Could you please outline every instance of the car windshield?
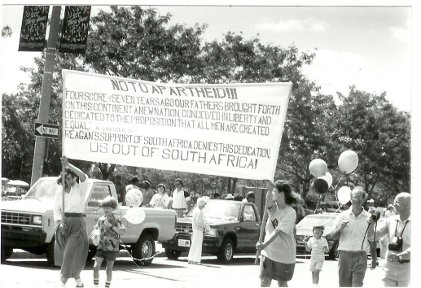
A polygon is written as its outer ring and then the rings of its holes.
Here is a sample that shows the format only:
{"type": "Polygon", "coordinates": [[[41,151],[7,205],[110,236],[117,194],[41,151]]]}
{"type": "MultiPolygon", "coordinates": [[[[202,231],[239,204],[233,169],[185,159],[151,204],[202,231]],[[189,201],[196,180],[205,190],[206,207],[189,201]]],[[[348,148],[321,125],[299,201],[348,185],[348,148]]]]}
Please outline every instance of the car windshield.
{"type": "Polygon", "coordinates": [[[337,215],[322,216],[319,214],[315,214],[317,215],[311,215],[307,216],[300,221],[297,225],[297,227],[311,227],[315,226],[324,225],[325,227],[329,227],[333,226],[334,221],[337,215]]]}
{"type": "Polygon", "coordinates": [[[233,201],[223,201],[216,200],[212,201],[208,201],[210,202],[204,207],[203,212],[204,216],[208,218],[212,218],[228,220],[234,221],[238,219],[241,203],[233,201]]]}
{"type": "Polygon", "coordinates": [[[35,183],[35,185],[30,188],[30,189],[22,199],[33,198],[41,200],[54,200],[54,196],[56,191],[57,185],[57,179],[55,178],[50,178],[48,179],[41,179],[35,183]]]}

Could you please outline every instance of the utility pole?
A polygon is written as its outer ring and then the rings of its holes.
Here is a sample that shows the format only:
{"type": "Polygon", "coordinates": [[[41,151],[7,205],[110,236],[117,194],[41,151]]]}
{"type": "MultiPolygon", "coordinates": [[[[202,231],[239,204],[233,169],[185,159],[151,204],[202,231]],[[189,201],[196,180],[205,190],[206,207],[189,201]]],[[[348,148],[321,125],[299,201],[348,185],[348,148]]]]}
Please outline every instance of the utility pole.
{"type": "MultiPolygon", "coordinates": [[[[51,98],[52,83],[57,44],[58,40],[59,24],[61,10],[61,6],[53,6],[48,40],[47,43],[43,77],[42,83],[40,105],[37,122],[44,123],[48,123],[51,98]]],[[[31,182],[31,187],[43,174],[45,151],[46,142],[48,138],[44,137],[36,136],[35,148],[34,151],[32,171],[31,182]]]]}

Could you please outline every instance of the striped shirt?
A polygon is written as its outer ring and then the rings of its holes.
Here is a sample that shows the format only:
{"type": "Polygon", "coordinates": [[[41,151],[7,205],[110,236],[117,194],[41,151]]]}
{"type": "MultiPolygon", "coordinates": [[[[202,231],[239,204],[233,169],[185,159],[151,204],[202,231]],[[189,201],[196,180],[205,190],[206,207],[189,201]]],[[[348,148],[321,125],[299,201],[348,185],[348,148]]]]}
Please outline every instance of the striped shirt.
{"type": "Polygon", "coordinates": [[[312,248],[311,249],[311,260],[325,260],[325,255],[324,257],[325,251],[324,253],[325,247],[329,247],[328,246],[327,240],[323,237],[319,238],[321,239],[316,239],[315,237],[311,237],[307,243],[308,247],[312,248]]]}

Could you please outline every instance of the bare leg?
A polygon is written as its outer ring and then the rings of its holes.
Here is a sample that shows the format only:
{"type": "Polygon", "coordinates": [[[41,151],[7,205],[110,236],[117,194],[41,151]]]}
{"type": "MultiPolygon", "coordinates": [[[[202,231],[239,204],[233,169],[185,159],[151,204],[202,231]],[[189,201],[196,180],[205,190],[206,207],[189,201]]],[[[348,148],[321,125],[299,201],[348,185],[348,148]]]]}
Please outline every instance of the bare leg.
{"type": "Polygon", "coordinates": [[[111,282],[112,278],[112,273],[114,261],[107,260],[106,273],[107,277],[106,281],[108,282],[111,282]]]}
{"type": "Polygon", "coordinates": [[[278,287],[288,287],[288,283],[289,282],[285,281],[278,280],[278,287]]]}
{"type": "Polygon", "coordinates": [[[94,285],[99,285],[99,273],[101,265],[104,259],[105,258],[97,257],[95,258],[94,269],[93,275],[94,281],[94,285]]]}

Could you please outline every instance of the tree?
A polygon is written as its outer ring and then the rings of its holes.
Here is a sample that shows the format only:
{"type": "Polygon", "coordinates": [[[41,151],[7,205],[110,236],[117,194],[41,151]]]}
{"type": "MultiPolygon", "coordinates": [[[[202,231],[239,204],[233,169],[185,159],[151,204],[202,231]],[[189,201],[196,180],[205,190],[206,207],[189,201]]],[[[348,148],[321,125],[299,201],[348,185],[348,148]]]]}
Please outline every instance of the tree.
{"type": "Polygon", "coordinates": [[[335,139],[343,149],[353,149],[359,155],[359,166],[356,172],[357,176],[353,180],[362,184],[370,197],[377,187],[385,187],[386,196],[401,191],[409,191],[410,187],[410,119],[408,113],[399,111],[387,101],[385,93],[378,95],[358,90],[355,86],[351,86],[349,96],[339,94],[342,104],[338,108],[336,129],[337,133],[335,139]]]}

